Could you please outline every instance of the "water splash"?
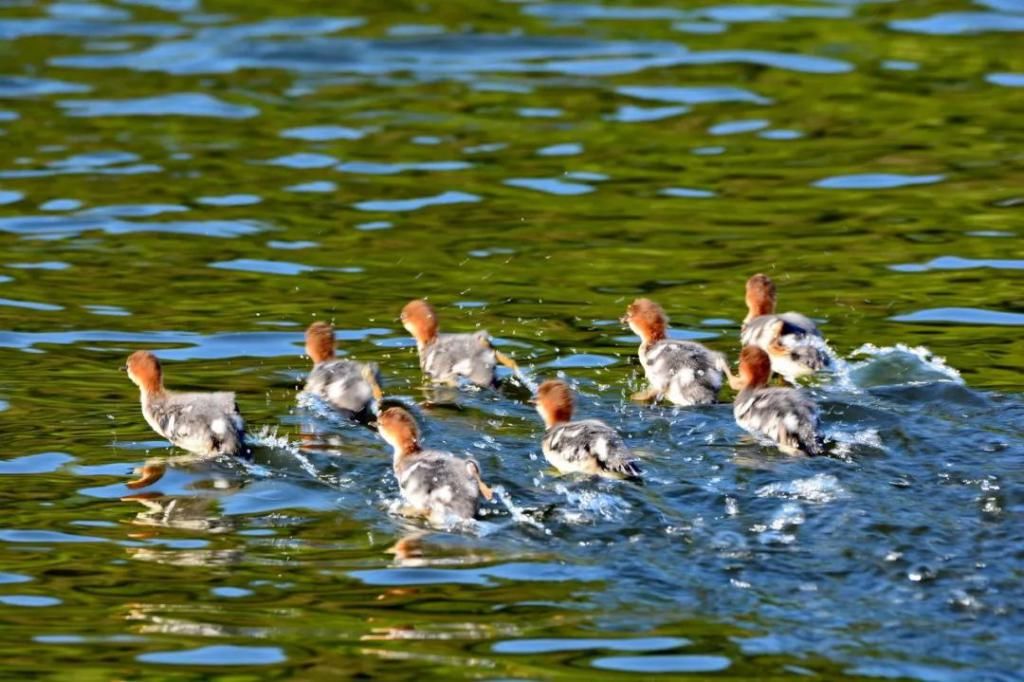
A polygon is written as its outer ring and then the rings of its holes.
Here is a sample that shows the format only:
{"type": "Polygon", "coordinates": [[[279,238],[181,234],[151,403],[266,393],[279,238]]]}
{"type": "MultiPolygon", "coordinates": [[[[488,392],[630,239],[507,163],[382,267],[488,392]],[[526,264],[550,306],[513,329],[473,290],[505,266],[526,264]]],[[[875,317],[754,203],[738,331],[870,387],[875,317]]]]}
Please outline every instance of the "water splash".
{"type": "Polygon", "coordinates": [[[598,520],[611,521],[619,521],[633,509],[630,504],[620,497],[591,489],[571,490],[564,484],[557,484],[554,491],[566,498],[566,507],[563,511],[563,517],[569,524],[587,524],[598,520]]]}
{"type": "Polygon", "coordinates": [[[277,426],[269,426],[263,425],[255,432],[247,434],[246,442],[249,446],[262,447],[277,451],[286,453],[295,459],[304,472],[314,479],[325,482],[321,471],[301,450],[298,444],[288,439],[287,436],[279,435],[277,426]]]}
{"type": "Polygon", "coordinates": [[[546,530],[544,525],[527,514],[525,509],[516,505],[511,496],[504,487],[499,485],[493,488],[493,492],[495,496],[501,504],[509,513],[514,521],[541,530],[546,530]]]}

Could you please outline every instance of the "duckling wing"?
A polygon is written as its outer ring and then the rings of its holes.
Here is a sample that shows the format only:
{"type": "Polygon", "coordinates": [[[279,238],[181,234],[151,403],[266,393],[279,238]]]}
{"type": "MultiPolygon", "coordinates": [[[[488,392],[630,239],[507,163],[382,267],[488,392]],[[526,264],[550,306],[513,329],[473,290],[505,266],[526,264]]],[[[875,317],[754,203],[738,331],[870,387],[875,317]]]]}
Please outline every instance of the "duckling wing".
{"type": "Polygon", "coordinates": [[[765,435],[775,441],[783,450],[798,451],[811,455],[821,454],[824,450],[824,443],[821,435],[817,406],[798,390],[785,388],[762,389],[740,392],[736,400],[734,411],[737,423],[748,431],[765,435]]]}
{"type": "Polygon", "coordinates": [[[153,419],[159,425],[161,434],[177,446],[198,454],[220,454],[237,455],[242,453],[244,445],[244,421],[238,409],[233,392],[191,393],[172,394],[160,404],[153,406],[153,419]]]}
{"type": "Polygon", "coordinates": [[[545,453],[559,469],[567,471],[580,471],[627,478],[641,478],[642,472],[636,460],[616,431],[602,422],[595,420],[585,420],[557,426],[550,430],[544,439],[545,453]]]}
{"type": "MultiPolygon", "coordinates": [[[[354,413],[362,412],[372,400],[372,389],[364,376],[364,364],[350,360],[333,360],[316,364],[307,379],[305,390],[326,400],[337,409],[354,413]]],[[[371,369],[376,375],[376,366],[371,369]]]]}

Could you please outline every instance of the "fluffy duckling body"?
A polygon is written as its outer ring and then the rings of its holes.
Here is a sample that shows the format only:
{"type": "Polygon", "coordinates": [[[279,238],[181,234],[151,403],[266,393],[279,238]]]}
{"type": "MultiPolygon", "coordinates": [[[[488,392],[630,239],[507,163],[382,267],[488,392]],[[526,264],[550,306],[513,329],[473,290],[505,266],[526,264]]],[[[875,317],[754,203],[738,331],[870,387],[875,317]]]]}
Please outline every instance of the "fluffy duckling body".
{"type": "Polygon", "coordinates": [[[667,339],[668,317],[657,303],[645,298],[635,300],[630,306],[621,321],[640,337],[639,357],[650,387],[631,396],[637,400],[655,400],[664,398],[677,405],[686,406],[714,403],[725,377],[732,377],[726,358],[721,354],[710,350],[698,343],[667,339]]]}
{"type": "Polygon", "coordinates": [[[307,377],[305,391],[320,397],[341,413],[349,417],[366,418],[370,415],[374,401],[380,402],[382,394],[379,384],[379,371],[376,363],[362,363],[351,360],[335,358],[335,336],[332,326],[322,321],[311,324],[306,333],[306,352],[315,364],[307,377]]]}
{"type": "Polygon", "coordinates": [[[766,388],[772,370],[770,356],[757,346],[746,346],[741,353],[739,378],[741,389],[734,401],[734,416],[737,424],[750,433],[768,438],[775,443],[782,452],[789,454],[818,455],[824,453],[824,444],[820,429],[817,406],[798,389],[790,388],[766,388]]]}
{"type": "Polygon", "coordinates": [[[424,300],[413,300],[402,309],[401,318],[404,327],[416,340],[422,372],[433,382],[456,385],[462,378],[479,387],[492,387],[495,383],[495,366],[500,363],[517,372],[518,368],[513,360],[494,348],[486,330],[473,333],[440,334],[436,313],[432,306],[424,300]]]}
{"type": "Polygon", "coordinates": [[[571,389],[562,381],[548,380],[539,387],[536,400],[536,407],[547,428],[542,441],[542,450],[547,461],[562,473],[580,473],[616,479],[638,479],[643,475],[638,463],[621,438],[613,428],[598,420],[571,421],[574,405],[571,389]]]}
{"type": "Polygon", "coordinates": [[[235,402],[235,394],[230,392],[190,393],[173,392],[164,388],[162,370],[158,360],[151,352],[137,351],[129,357],[125,368],[129,377],[140,389],[141,406],[144,417],[153,430],[176,446],[199,455],[227,455],[240,456],[248,454],[245,446],[244,421],[235,402]]]}
{"type": "Polygon", "coordinates": [[[481,496],[491,500],[491,489],[482,481],[479,465],[475,460],[459,458],[449,452],[421,449],[419,430],[413,417],[403,408],[393,407],[382,412],[378,419],[378,432],[394,450],[393,468],[405,503],[413,514],[426,517],[437,526],[453,520],[462,521],[472,519],[478,511],[481,496]]]}
{"type": "Polygon", "coordinates": [[[744,346],[758,346],[770,356],[772,369],[790,382],[828,367],[830,363],[829,355],[822,350],[821,334],[814,322],[800,313],[792,312],[776,314],[776,287],[770,278],[762,274],[756,274],[749,279],[746,285],[746,301],[748,312],[741,330],[741,341],[744,346]]]}

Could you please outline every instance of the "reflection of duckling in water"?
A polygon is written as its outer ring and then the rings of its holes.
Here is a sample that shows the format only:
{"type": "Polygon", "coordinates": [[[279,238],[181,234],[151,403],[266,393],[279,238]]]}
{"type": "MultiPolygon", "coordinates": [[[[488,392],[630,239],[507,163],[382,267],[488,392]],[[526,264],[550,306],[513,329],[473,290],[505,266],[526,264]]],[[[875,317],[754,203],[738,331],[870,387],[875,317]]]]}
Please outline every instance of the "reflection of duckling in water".
{"type": "Polygon", "coordinates": [[[710,350],[700,343],[667,339],[668,319],[663,309],[657,303],[645,298],[640,298],[631,303],[621,321],[640,337],[639,357],[650,386],[647,390],[634,394],[631,399],[646,401],[664,398],[677,405],[683,406],[700,405],[714,403],[726,376],[731,377],[729,365],[722,354],[710,350]]]}
{"type": "Polygon", "coordinates": [[[769,355],[756,346],[747,346],[742,350],[740,362],[740,375],[741,389],[734,401],[734,416],[737,424],[750,433],[768,438],[785,454],[818,455],[824,453],[824,443],[820,428],[817,406],[798,389],[790,388],[766,388],[771,372],[771,367],[769,355]]]}
{"type": "MultiPolygon", "coordinates": [[[[209,533],[224,533],[234,529],[235,523],[229,517],[218,514],[216,497],[210,496],[167,496],[158,492],[147,492],[122,497],[121,501],[139,503],[147,509],[138,513],[133,521],[136,525],[201,531],[209,533]]],[[[153,533],[141,533],[131,537],[149,536],[153,533]]]]}
{"type": "Polygon", "coordinates": [[[309,326],[306,333],[306,351],[315,364],[308,376],[304,390],[319,397],[344,416],[360,419],[369,419],[374,400],[379,404],[383,395],[379,383],[378,366],[374,363],[362,363],[351,360],[336,358],[334,329],[326,322],[318,321],[309,326]]]}
{"type": "Polygon", "coordinates": [[[519,368],[512,359],[494,348],[487,332],[482,330],[475,333],[449,334],[440,334],[436,313],[433,307],[424,300],[413,300],[404,307],[401,314],[401,320],[404,327],[416,340],[421,368],[425,376],[432,382],[456,385],[461,377],[480,387],[490,387],[496,385],[495,366],[500,363],[518,374],[519,368]]]}
{"type": "Polygon", "coordinates": [[[794,312],[775,314],[777,297],[775,284],[765,274],[756,274],[747,281],[745,295],[748,312],[741,329],[741,341],[744,346],[757,346],[766,352],[770,358],[773,371],[792,383],[798,378],[829,368],[831,361],[827,353],[822,350],[821,334],[814,322],[802,314],[794,312]]]}
{"type": "MultiPolygon", "coordinates": [[[[154,485],[163,478],[172,462],[175,467],[196,466],[201,470],[213,475],[202,482],[212,484],[212,488],[219,492],[229,492],[241,489],[243,482],[215,474],[211,469],[210,460],[193,456],[175,458],[171,460],[156,458],[148,460],[132,472],[139,477],[125,482],[125,487],[138,492],[121,497],[121,501],[142,504],[146,509],[136,515],[133,523],[141,526],[185,529],[216,533],[226,532],[234,528],[235,524],[227,517],[216,513],[219,495],[203,494],[192,496],[170,496],[156,490],[142,492],[143,488],[154,485]]],[[[135,533],[131,537],[148,537],[156,534],[151,531],[135,533]]]]}
{"type": "Polygon", "coordinates": [[[176,446],[199,455],[225,455],[244,456],[249,454],[245,444],[244,422],[236,404],[234,392],[203,393],[199,392],[179,393],[164,389],[162,371],[158,358],[146,351],[137,351],[130,356],[125,367],[131,380],[139,387],[143,415],[153,430],[176,446]]]}
{"type": "Polygon", "coordinates": [[[626,446],[621,437],[613,428],[598,420],[571,421],[574,407],[571,389],[562,381],[548,380],[539,387],[535,403],[547,429],[542,439],[542,451],[547,461],[562,473],[581,473],[616,479],[640,479],[642,475],[638,462],[626,446]]]}
{"type": "Polygon", "coordinates": [[[421,449],[419,430],[413,417],[403,408],[393,407],[382,412],[377,423],[380,435],[394,450],[393,467],[409,514],[428,518],[436,526],[451,520],[472,520],[478,511],[481,495],[489,500],[493,497],[490,488],[482,481],[480,468],[475,460],[459,458],[449,452],[421,449]]]}

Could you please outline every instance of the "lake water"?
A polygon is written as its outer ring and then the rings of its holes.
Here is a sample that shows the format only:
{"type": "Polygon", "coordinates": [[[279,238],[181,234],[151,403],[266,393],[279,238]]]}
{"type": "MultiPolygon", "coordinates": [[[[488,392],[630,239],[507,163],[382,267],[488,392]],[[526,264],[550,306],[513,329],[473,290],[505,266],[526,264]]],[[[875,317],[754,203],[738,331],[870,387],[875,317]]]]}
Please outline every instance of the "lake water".
{"type": "Polygon", "coordinates": [[[1016,0],[714,4],[491,2],[238,2],[234,0],[6,1],[0,4],[0,495],[0,676],[13,679],[315,679],[340,678],[614,679],[651,673],[742,678],[1013,680],[1024,670],[1024,402],[1021,391],[1024,261],[1024,2],[1016,0]],[[647,294],[667,307],[677,337],[698,339],[736,359],[745,278],[761,270],[777,279],[781,305],[818,318],[839,360],[837,374],[812,388],[837,447],[832,458],[790,459],[752,441],[734,425],[729,405],[687,410],[635,405],[637,340],[616,321],[632,298],[647,294]],[[498,495],[474,532],[436,532],[391,514],[398,496],[387,447],[373,434],[295,399],[303,377],[302,331],[314,318],[334,321],[345,353],[381,364],[388,396],[418,406],[428,444],[475,456],[498,495]],[[555,476],[540,456],[541,425],[515,380],[496,391],[439,394],[422,390],[414,349],[396,319],[404,301],[429,295],[449,332],[487,328],[535,381],[560,374],[578,386],[580,414],[613,423],[645,460],[645,486],[555,476]],[[191,460],[158,439],[141,419],[136,390],[117,369],[139,347],[159,353],[171,387],[234,389],[258,445],[253,463],[191,460]],[[158,483],[132,491],[133,469],[158,458],[172,460],[158,483]]]}

